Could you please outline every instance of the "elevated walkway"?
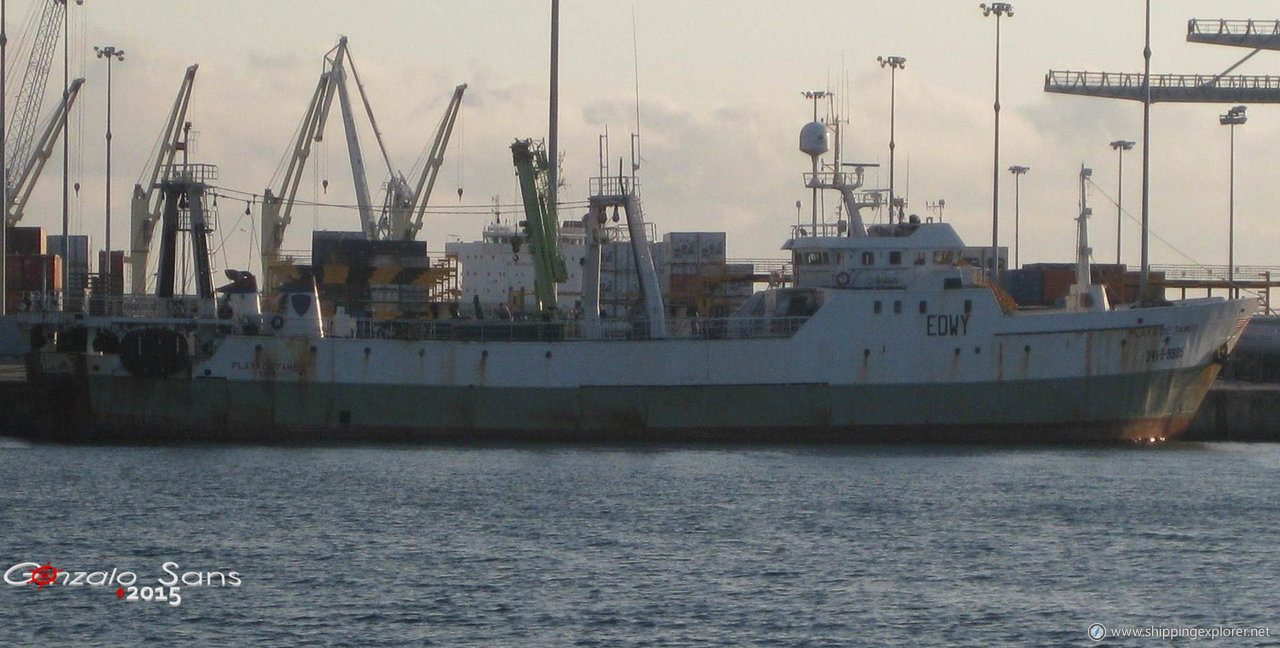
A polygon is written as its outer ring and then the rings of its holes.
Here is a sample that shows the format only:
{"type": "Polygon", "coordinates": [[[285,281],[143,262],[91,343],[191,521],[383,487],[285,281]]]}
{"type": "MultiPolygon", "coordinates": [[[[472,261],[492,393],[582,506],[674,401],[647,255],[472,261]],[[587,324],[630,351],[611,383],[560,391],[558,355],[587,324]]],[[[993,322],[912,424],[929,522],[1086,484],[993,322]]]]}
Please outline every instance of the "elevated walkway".
{"type": "MultiPolygon", "coordinates": [[[[1262,20],[1190,19],[1188,23],[1187,42],[1252,48],[1252,52],[1220,74],[1150,74],[1150,102],[1263,104],[1280,103],[1280,76],[1262,75],[1229,75],[1231,71],[1262,50],[1280,51],[1280,20],[1262,20]]],[[[1044,91],[1053,93],[1141,101],[1146,100],[1147,90],[1142,73],[1127,73],[1051,70],[1045,77],[1044,91]]]]}
{"type": "Polygon", "coordinates": [[[1280,20],[1262,20],[1190,19],[1188,23],[1187,42],[1243,47],[1255,49],[1280,51],[1280,20]]]}
{"type": "MultiPolygon", "coordinates": [[[[1280,103],[1280,76],[1255,75],[1167,74],[1151,74],[1151,102],[1208,103],[1250,103],[1257,104],[1280,103]]],[[[1044,88],[1046,92],[1138,101],[1143,101],[1145,93],[1142,73],[1126,73],[1052,70],[1046,75],[1044,88]]]]}

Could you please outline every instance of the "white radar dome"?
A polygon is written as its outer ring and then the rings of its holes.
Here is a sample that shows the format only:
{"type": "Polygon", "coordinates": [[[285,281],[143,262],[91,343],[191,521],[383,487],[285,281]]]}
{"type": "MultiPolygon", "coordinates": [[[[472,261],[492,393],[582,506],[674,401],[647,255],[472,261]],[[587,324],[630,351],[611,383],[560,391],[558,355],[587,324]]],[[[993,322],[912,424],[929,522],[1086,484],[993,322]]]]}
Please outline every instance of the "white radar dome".
{"type": "Polygon", "coordinates": [[[799,147],[802,152],[814,157],[821,155],[829,151],[829,132],[824,124],[816,121],[806,124],[801,131],[799,141],[799,147]]]}

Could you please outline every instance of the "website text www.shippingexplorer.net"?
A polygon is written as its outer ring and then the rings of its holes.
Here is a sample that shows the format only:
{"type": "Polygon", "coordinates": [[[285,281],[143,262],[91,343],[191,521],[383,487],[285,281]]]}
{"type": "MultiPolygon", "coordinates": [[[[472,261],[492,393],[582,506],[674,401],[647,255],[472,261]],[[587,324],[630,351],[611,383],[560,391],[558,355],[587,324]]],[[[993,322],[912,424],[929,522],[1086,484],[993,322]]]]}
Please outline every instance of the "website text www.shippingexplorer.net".
{"type": "Polygon", "coordinates": [[[1238,638],[1260,638],[1273,636],[1270,627],[1241,627],[1219,626],[1202,627],[1184,626],[1107,627],[1099,623],[1094,623],[1088,627],[1087,633],[1090,639],[1099,642],[1109,638],[1115,639],[1122,638],[1189,639],[1206,639],[1210,640],[1238,638]]]}

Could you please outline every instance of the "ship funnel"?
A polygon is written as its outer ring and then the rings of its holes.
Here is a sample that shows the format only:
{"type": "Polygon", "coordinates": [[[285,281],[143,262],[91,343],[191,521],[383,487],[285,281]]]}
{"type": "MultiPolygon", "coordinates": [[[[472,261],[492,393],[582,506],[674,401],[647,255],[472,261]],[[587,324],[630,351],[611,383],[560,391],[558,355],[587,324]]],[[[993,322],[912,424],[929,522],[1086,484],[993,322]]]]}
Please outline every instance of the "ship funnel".
{"type": "Polygon", "coordinates": [[[247,271],[228,269],[224,272],[232,282],[215,290],[225,295],[219,300],[218,315],[220,319],[227,318],[234,320],[240,332],[252,335],[258,334],[262,323],[262,310],[255,276],[247,271]]]}
{"type": "Polygon", "coordinates": [[[805,125],[800,132],[799,145],[800,150],[814,158],[818,157],[830,150],[829,141],[829,132],[826,126],[817,120],[805,125]]]}
{"type": "Polygon", "coordinates": [[[324,337],[317,287],[313,275],[287,282],[282,288],[277,314],[270,318],[269,325],[277,335],[292,336],[304,336],[316,338],[324,337]]]}

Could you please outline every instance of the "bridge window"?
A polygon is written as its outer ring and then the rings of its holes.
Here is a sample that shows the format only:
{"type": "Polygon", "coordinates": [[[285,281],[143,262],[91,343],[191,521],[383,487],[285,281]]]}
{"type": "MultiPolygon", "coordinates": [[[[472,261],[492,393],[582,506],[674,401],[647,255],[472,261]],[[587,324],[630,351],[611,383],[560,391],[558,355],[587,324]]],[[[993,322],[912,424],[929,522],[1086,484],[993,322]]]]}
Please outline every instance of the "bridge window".
{"type": "Polygon", "coordinates": [[[926,265],[926,254],[922,252],[917,253],[915,260],[914,265],[918,266],[922,266],[926,265]]]}
{"type": "Polygon", "coordinates": [[[798,265],[830,265],[830,260],[829,253],[816,251],[795,252],[795,260],[798,265]]]}
{"type": "Polygon", "coordinates": [[[927,302],[923,300],[919,302],[919,314],[927,314],[927,302]]]}
{"type": "Polygon", "coordinates": [[[953,251],[936,251],[933,253],[934,265],[951,265],[954,261],[954,255],[953,251]]]}
{"type": "Polygon", "coordinates": [[[894,305],[894,314],[901,314],[902,310],[902,302],[899,300],[895,300],[894,305]]]}
{"type": "Polygon", "coordinates": [[[862,266],[869,266],[874,265],[875,261],[875,256],[873,252],[862,252],[862,266]]]}
{"type": "Polygon", "coordinates": [[[890,265],[902,265],[902,251],[891,251],[889,254],[889,261],[890,265]]]}
{"type": "Polygon", "coordinates": [[[880,314],[882,311],[882,302],[878,300],[874,302],[873,309],[874,314],[880,314]]]}
{"type": "Polygon", "coordinates": [[[971,313],[972,309],[972,300],[964,300],[964,313],[971,313]]]}

